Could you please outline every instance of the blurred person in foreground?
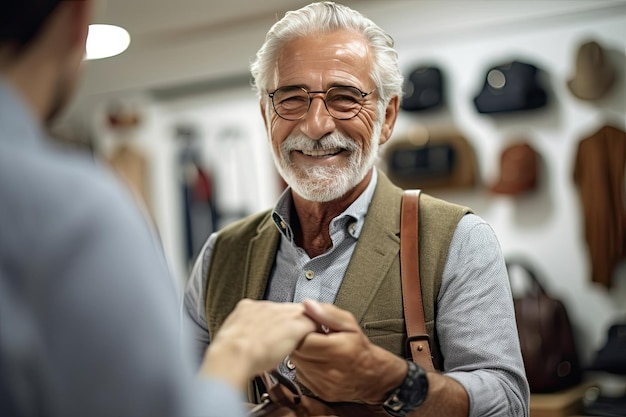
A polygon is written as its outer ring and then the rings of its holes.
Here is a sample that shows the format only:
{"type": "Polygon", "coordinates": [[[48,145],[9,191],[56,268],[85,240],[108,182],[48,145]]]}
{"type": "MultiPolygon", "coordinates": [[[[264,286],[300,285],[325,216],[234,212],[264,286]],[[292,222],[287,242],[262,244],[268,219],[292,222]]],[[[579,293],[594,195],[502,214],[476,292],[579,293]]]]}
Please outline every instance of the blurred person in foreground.
{"type": "Polygon", "coordinates": [[[32,0],[3,0],[0,10],[0,416],[116,417],[147,416],[245,416],[243,389],[251,376],[275,366],[316,325],[304,315],[304,306],[247,300],[240,302],[205,356],[198,376],[180,340],[180,305],[161,248],[127,190],[88,156],[63,153],[44,137],[45,126],[64,108],[77,84],[94,1],[32,0]],[[281,320],[281,327],[268,325],[272,320],[281,320]]]}
{"type": "Polygon", "coordinates": [[[468,209],[422,194],[420,205],[420,267],[426,320],[437,372],[429,372],[407,360],[399,259],[400,210],[402,194],[375,166],[379,148],[389,140],[397,117],[403,80],[391,37],[370,20],[350,8],[330,2],[316,2],[287,14],[272,26],[251,67],[275,165],[288,185],[273,209],[243,219],[210,236],[200,254],[185,290],[184,314],[200,357],[227,315],[241,297],[298,303],[308,298],[323,302],[308,314],[330,329],[329,334],[309,333],[297,350],[278,366],[281,372],[302,384],[302,388],[327,401],[350,401],[379,404],[392,416],[528,416],[529,393],[521,355],[508,276],[499,243],[491,227],[468,209]]]}

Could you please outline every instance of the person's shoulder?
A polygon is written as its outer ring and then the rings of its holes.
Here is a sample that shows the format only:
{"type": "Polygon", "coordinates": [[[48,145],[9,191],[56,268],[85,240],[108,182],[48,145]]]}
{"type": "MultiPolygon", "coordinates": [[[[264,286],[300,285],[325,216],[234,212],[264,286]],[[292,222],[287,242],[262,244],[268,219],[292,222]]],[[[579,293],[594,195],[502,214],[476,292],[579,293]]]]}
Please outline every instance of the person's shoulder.
{"type": "Polygon", "coordinates": [[[87,154],[59,150],[52,148],[44,151],[30,152],[14,152],[8,165],[1,171],[0,189],[7,206],[2,217],[11,216],[15,226],[27,231],[33,229],[34,233],[56,229],[61,230],[70,228],[74,225],[84,227],[102,222],[109,218],[123,218],[135,215],[134,211],[138,211],[133,205],[132,200],[119,181],[106,169],[87,154]]]}
{"type": "MultiPolygon", "coordinates": [[[[0,227],[3,232],[0,236],[0,245],[17,268],[35,269],[39,276],[46,276],[40,271],[53,270],[61,265],[69,265],[72,260],[103,259],[116,250],[124,250],[136,257],[155,254],[154,241],[147,223],[129,195],[112,174],[87,157],[44,152],[26,153],[14,152],[12,160],[0,169],[0,227]]],[[[5,157],[0,157],[0,162],[6,162],[5,157]]]]}
{"type": "Polygon", "coordinates": [[[134,207],[130,193],[121,182],[105,164],[85,153],[68,151],[70,152],[55,152],[55,159],[49,159],[49,171],[52,175],[52,186],[58,187],[61,194],[74,196],[74,200],[77,205],[83,205],[91,210],[107,212],[117,209],[134,207]]]}
{"type": "Polygon", "coordinates": [[[478,215],[473,213],[469,213],[460,218],[455,231],[455,235],[459,241],[476,240],[482,242],[493,242],[497,241],[497,237],[491,225],[484,219],[478,215]]]}

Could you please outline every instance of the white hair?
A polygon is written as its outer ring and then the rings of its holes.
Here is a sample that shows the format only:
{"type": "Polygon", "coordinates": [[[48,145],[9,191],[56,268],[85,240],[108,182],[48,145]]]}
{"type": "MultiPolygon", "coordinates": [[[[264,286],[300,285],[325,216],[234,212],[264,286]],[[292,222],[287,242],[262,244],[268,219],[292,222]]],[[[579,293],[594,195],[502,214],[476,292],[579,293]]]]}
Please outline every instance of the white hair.
{"type": "Polygon", "coordinates": [[[380,98],[379,107],[379,114],[384,114],[384,109],[392,97],[402,95],[403,77],[399,69],[397,53],[392,37],[372,21],[353,9],[343,5],[328,1],[321,1],[312,3],[298,10],[287,12],[284,17],[275,23],[268,32],[264,43],[257,53],[255,59],[251,64],[250,69],[253,79],[253,86],[261,99],[267,99],[266,92],[270,87],[275,73],[278,54],[285,44],[295,39],[311,36],[321,33],[330,33],[343,30],[348,30],[360,34],[368,43],[373,53],[373,62],[370,76],[376,87],[380,98]]]}

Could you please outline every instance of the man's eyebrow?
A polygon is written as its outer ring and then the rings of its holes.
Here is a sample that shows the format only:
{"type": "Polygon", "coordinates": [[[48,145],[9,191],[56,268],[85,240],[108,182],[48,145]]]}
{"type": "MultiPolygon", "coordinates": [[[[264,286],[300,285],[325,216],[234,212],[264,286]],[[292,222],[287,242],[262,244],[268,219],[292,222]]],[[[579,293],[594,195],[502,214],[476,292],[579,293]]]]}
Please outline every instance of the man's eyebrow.
{"type": "MultiPolygon", "coordinates": [[[[360,88],[355,85],[351,84],[347,84],[343,82],[334,82],[332,83],[327,85],[324,90],[325,91],[333,87],[347,87],[360,88]]],[[[302,88],[308,91],[311,91],[310,86],[309,88],[308,84],[300,83],[302,84],[293,84],[283,85],[277,88],[283,89],[284,88],[302,88]]]]}
{"type": "Polygon", "coordinates": [[[289,85],[284,85],[277,87],[277,89],[292,88],[302,88],[308,91],[309,90],[308,85],[304,84],[287,84],[289,85]]]}

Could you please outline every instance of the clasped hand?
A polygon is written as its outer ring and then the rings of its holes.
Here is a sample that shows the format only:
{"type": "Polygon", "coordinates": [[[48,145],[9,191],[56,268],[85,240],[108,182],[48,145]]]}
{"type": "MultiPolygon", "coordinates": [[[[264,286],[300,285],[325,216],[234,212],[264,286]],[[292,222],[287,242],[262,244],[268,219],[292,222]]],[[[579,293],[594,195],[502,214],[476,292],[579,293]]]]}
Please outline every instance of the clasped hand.
{"type": "Polygon", "coordinates": [[[316,395],[327,401],[351,401],[378,404],[382,403],[386,394],[398,385],[406,373],[407,366],[404,360],[371,343],[352,314],[333,305],[308,300],[304,302],[305,314],[319,325],[318,331],[306,335],[300,345],[291,355],[291,359],[295,366],[298,380],[316,395]]]}

